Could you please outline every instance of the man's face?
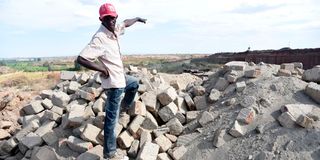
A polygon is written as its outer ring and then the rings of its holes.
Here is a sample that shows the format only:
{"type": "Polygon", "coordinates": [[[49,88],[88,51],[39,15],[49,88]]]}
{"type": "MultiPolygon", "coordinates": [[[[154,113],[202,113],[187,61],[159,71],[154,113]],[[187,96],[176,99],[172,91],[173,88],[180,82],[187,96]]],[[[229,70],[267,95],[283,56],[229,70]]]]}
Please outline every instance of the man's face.
{"type": "Polygon", "coordinates": [[[106,16],[104,18],[103,16],[102,22],[106,28],[112,32],[114,32],[117,18],[118,17],[106,16]]]}

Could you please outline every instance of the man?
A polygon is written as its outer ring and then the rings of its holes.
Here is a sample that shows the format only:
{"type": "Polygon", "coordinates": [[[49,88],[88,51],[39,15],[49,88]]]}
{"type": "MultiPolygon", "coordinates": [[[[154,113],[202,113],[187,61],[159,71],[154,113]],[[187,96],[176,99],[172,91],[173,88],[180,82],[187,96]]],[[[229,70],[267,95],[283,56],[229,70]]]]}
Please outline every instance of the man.
{"type": "Polygon", "coordinates": [[[102,23],[99,29],[92,38],[90,42],[81,52],[76,61],[81,65],[89,69],[97,71],[101,73],[102,81],[102,87],[106,89],[107,97],[105,111],[106,112],[104,126],[104,158],[108,159],[117,156],[116,151],[116,137],[114,129],[119,117],[120,103],[121,103],[121,108],[125,110],[129,108],[132,104],[136,93],[139,86],[137,80],[133,77],[129,76],[125,76],[119,44],[118,40],[118,36],[124,34],[124,28],[132,25],[137,22],[146,23],[146,20],[139,17],[131,19],[124,20],[122,24],[116,26],[116,22],[118,15],[114,7],[112,4],[108,3],[101,5],[99,12],[100,16],[99,18],[102,23]],[[125,91],[125,96],[121,102],[121,94],[125,91]]]}

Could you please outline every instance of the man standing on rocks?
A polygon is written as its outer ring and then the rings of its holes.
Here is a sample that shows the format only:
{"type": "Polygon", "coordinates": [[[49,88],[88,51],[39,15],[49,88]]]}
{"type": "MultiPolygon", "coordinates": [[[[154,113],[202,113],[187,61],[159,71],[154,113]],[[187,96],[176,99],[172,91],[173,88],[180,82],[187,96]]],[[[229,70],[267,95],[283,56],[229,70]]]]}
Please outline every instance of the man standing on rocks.
{"type": "Polygon", "coordinates": [[[89,69],[101,72],[102,87],[106,89],[107,97],[105,111],[106,112],[104,126],[104,158],[108,159],[116,157],[117,158],[121,158],[116,152],[116,143],[115,126],[119,117],[120,105],[122,110],[126,110],[132,105],[134,98],[139,86],[137,80],[133,77],[125,75],[119,43],[118,39],[120,35],[124,34],[124,29],[138,22],[146,23],[147,20],[139,17],[125,20],[120,24],[116,24],[116,22],[118,15],[113,5],[108,3],[101,5],[99,12],[100,16],[99,18],[102,23],[98,31],[94,35],[89,43],[81,52],[76,61],[81,65],[89,69]],[[121,94],[125,91],[125,95],[121,103],[121,94]]]}

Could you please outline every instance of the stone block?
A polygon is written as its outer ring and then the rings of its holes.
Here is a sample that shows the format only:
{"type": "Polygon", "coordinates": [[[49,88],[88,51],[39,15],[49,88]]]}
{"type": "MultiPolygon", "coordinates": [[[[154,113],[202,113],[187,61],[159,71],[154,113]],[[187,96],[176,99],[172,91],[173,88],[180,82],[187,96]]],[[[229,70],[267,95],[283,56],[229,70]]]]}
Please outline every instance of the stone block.
{"type": "Polygon", "coordinates": [[[69,127],[76,128],[74,127],[79,127],[82,123],[84,121],[85,107],[86,106],[76,104],[72,104],[70,110],[68,114],[67,126],[69,127]]]}
{"type": "Polygon", "coordinates": [[[142,130],[140,137],[140,147],[141,149],[146,142],[151,142],[152,141],[152,137],[150,132],[146,130],[142,130]]]}
{"type": "Polygon", "coordinates": [[[220,91],[223,91],[228,87],[229,83],[225,78],[220,77],[216,83],[214,87],[216,89],[220,91]]]}
{"type": "Polygon", "coordinates": [[[47,99],[44,99],[41,103],[43,107],[47,109],[51,109],[53,106],[52,101],[50,99],[46,98],[47,99]]]}
{"type": "Polygon", "coordinates": [[[139,80],[143,83],[142,84],[146,86],[147,90],[148,91],[152,91],[154,88],[151,84],[150,80],[147,78],[141,78],[141,80],[139,80]]]}
{"type": "Polygon", "coordinates": [[[45,142],[46,144],[51,145],[56,144],[54,143],[58,142],[58,138],[57,134],[53,131],[51,131],[47,132],[44,136],[43,134],[42,138],[45,142]]]}
{"type": "Polygon", "coordinates": [[[101,145],[97,145],[93,148],[92,148],[85,152],[79,155],[76,160],[102,160],[103,158],[103,147],[101,145]]]}
{"type": "Polygon", "coordinates": [[[241,137],[245,135],[245,129],[242,125],[241,126],[237,120],[234,122],[234,123],[233,127],[229,130],[229,134],[232,135],[232,136],[238,138],[236,137],[241,137]]]}
{"type": "Polygon", "coordinates": [[[194,132],[194,130],[200,127],[201,127],[201,126],[197,119],[196,119],[192,121],[187,123],[184,127],[184,131],[185,133],[189,133],[194,132]]]}
{"type": "Polygon", "coordinates": [[[60,79],[63,80],[71,80],[75,77],[76,73],[77,72],[71,71],[61,71],[60,75],[60,79]]]}
{"type": "Polygon", "coordinates": [[[176,135],[180,135],[182,132],[184,128],[180,122],[177,118],[175,118],[171,119],[169,122],[168,121],[166,125],[170,130],[170,134],[176,135]]]}
{"type": "Polygon", "coordinates": [[[157,108],[157,97],[156,93],[152,91],[148,91],[141,95],[141,99],[142,101],[146,106],[147,110],[151,112],[155,112],[157,108]]]}
{"type": "Polygon", "coordinates": [[[171,81],[170,82],[170,86],[171,86],[177,91],[183,90],[182,89],[181,85],[177,80],[173,80],[171,81]]]}
{"type": "Polygon", "coordinates": [[[208,107],[207,101],[206,100],[206,96],[195,96],[197,97],[193,97],[195,98],[193,99],[195,104],[196,110],[202,110],[208,107]]]}
{"type": "Polygon", "coordinates": [[[187,148],[184,146],[178,146],[180,147],[176,147],[171,151],[169,153],[174,160],[182,160],[182,159],[184,155],[187,151],[187,148]]]}
{"type": "Polygon", "coordinates": [[[289,112],[292,117],[296,120],[297,119],[302,115],[306,115],[312,112],[313,112],[314,108],[316,108],[318,107],[314,105],[304,104],[288,104],[281,106],[281,112],[289,112]]]}
{"type": "Polygon", "coordinates": [[[168,154],[166,153],[160,153],[159,155],[158,153],[157,160],[172,160],[168,154]]]}
{"type": "Polygon", "coordinates": [[[66,142],[70,149],[71,149],[76,152],[81,153],[85,152],[92,148],[93,148],[93,144],[90,142],[83,141],[83,140],[73,136],[69,136],[66,142]]]}
{"type": "Polygon", "coordinates": [[[126,114],[121,114],[119,117],[118,123],[122,125],[124,127],[122,128],[127,128],[127,127],[130,122],[130,115],[129,115],[125,113],[126,114]]]}
{"type": "Polygon", "coordinates": [[[166,122],[167,122],[174,117],[178,110],[177,106],[172,102],[170,103],[159,110],[158,114],[163,121],[166,122]]]}
{"type": "Polygon", "coordinates": [[[69,94],[73,94],[81,87],[81,83],[80,85],[79,83],[75,81],[71,81],[67,89],[67,93],[69,94]]]}
{"type": "Polygon", "coordinates": [[[79,90],[81,89],[77,90],[76,94],[81,97],[81,98],[86,100],[89,101],[94,101],[96,96],[96,95],[93,94],[85,91],[83,90],[79,90]]]}
{"type": "Polygon", "coordinates": [[[131,136],[129,132],[125,130],[126,131],[124,131],[118,136],[117,141],[119,145],[119,147],[123,149],[127,149],[130,148],[131,145],[134,140],[135,139],[131,136]]]}
{"type": "Polygon", "coordinates": [[[157,97],[161,104],[165,106],[172,102],[176,99],[177,95],[177,94],[174,88],[173,87],[169,87],[159,94],[158,95],[157,97]]]}
{"type": "Polygon", "coordinates": [[[184,98],[189,110],[192,111],[190,110],[195,110],[196,109],[195,104],[193,100],[190,95],[189,96],[188,94],[184,96],[184,98]]]}
{"type": "Polygon", "coordinates": [[[256,105],[256,98],[253,96],[245,96],[240,102],[240,104],[241,106],[246,108],[251,107],[255,105],[256,105]]]}
{"type": "Polygon", "coordinates": [[[319,83],[320,81],[320,67],[314,67],[314,68],[306,70],[305,70],[303,74],[302,79],[309,82],[314,82],[319,83]]]}
{"type": "Polygon", "coordinates": [[[255,112],[253,108],[244,108],[240,110],[236,119],[240,122],[248,124],[252,123],[255,117],[255,112]]]}
{"type": "Polygon", "coordinates": [[[307,86],[305,90],[305,93],[309,96],[315,101],[319,104],[320,104],[320,85],[316,83],[312,82],[310,82],[307,86]]]}
{"type": "Polygon", "coordinates": [[[279,76],[283,76],[290,77],[291,75],[291,71],[283,69],[279,69],[278,73],[276,74],[279,76]]]}
{"type": "Polygon", "coordinates": [[[2,140],[10,137],[11,135],[4,129],[0,129],[0,140],[2,140]]]}
{"type": "Polygon", "coordinates": [[[98,114],[100,112],[104,112],[105,101],[101,98],[97,99],[99,100],[96,100],[92,108],[95,114],[98,114]]]}
{"type": "Polygon", "coordinates": [[[209,112],[208,111],[204,111],[201,115],[198,121],[199,121],[200,125],[204,127],[204,126],[210,122],[212,122],[214,120],[214,116],[209,112]]]}
{"type": "Polygon", "coordinates": [[[18,146],[18,142],[15,137],[11,137],[11,138],[7,140],[0,146],[2,151],[7,152],[5,153],[9,153],[18,146]]]}
{"type": "Polygon", "coordinates": [[[146,107],[146,106],[143,102],[139,101],[135,101],[133,106],[129,109],[129,115],[132,116],[136,116],[138,115],[145,116],[147,112],[146,107]]]}
{"type": "Polygon", "coordinates": [[[137,138],[138,136],[138,131],[141,125],[145,119],[145,118],[139,115],[137,116],[136,116],[130,124],[128,128],[128,130],[133,136],[133,137],[137,138]]]}
{"type": "Polygon", "coordinates": [[[301,127],[308,128],[312,128],[314,121],[314,120],[309,117],[305,115],[300,115],[296,121],[296,123],[300,125],[301,127]]]}
{"type": "Polygon", "coordinates": [[[170,132],[170,128],[166,126],[163,126],[159,127],[159,128],[152,131],[153,136],[155,137],[159,137],[159,136],[170,132]]]}
{"type": "Polygon", "coordinates": [[[55,106],[54,105],[51,109],[52,112],[56,113],[61,116],[62,114],[63,116],[63,109],[59,107],[55,106]]]}
{"type": "Polygon", "coordinates": [[[160,152],[165,152],[169,149],[171,148],[172,144],[172,142],[166,137],[167,136],[161,135],[155,139],[155,143],[159,145],[160,147],[160,152]]]}
{"type": "Polygon", "coordinates": [[[261,69],[257,68],[256,69],[252,69],[245,71],[245,77],[250,78],[256,78],[260,76],[261,74],[261,69]]]}
{"type": "Polygon", "coordinates": [[[0,121],[0,129],[9,129],[13,124],[13,122],[9,121],[0,121]]]}
{"type": "Polygon", "coordinates": [[[177,140],[177,136],[170,134],[165,134],[166,137],[173,143],[175,143],[177,140]]]}
{"type": "Polygon", "coordinates": [[[33,160],[58,160],[60,159],[58,155],[57,154],[54,149],[48,146],[42,146],[44,147],[40,147],[34,155],[34,156],[30,158],[33,160]]]}
{"type": "Polygon", "coordinates": [[[220,90],[219,92],[217,89],[212,89],[208,98],[208,101],[211,103],[213,103],[219,100],[221,96],[220,90]]]}
{"type": "Polygon", "coordinates": [[[184,114],[188,111],[186,102],[185,101],[183,97],[178,96],[174,102],[177,106],[178,107],[178,111],[184,114]]]}
{"type": "Polygon", "coordinates": [[[193,91],[193,95],[196,96],[203,96],[205,93],[205,88],[202,86],[194,86],[192,90],[193,91]]]}
{"type": "Polygon", "coordinates": [[[128,151],[128,156],[132,158],[136,158],[139,150],[139,140],[134,140],[131,145],[130,149],[128,151]]]}
{"type": "Polygon", "coordinates": [[[21,140],[22,145],[23,144],[30,149],[31,149],[36,146],[40,146],[43,142],[42,138],[38,135],[32,132],[31,132],[27,135],[21,140]]]}
{"type": "Polygon", "coordinates": [[[279,123],[284,127],[289,128],[293,128],[295,127],[295,123],[296,119],[288,112],[285,112],[281,114],[278,118],[279,123]]]}
{"type": "Polygon", "coordinates": [[[78,82],[83,85],[84,84],[89,80],[90,77],[91,76],[86,73],[82,73],[78,79],[78,82]]]}
{"type": "Polygon", "coordinates": [[[17,133],[16,134],[15,136],[16,138],[19,142],[27,135],[31,132],[32,132],[39,128],[39,120],[32,120],[34,121],[30,121],[28,125],[22,129],[17,133]]]}
{"type": "Polygon", "coordinates": [[[225,131],[227,130],[221,129],[217,130],[214,134],[214,136],[213,145],[218,148],[224,145],[224,144],[234,138],[225,131]]]}
{"type": "Polygon", "coordinates": [[[290,71],[294,71],[295,68],[294,63],[283,63],[282,65],[281,63],[280,69],[282,69],[290,71]]]}
{"type": "Polygon", "coordinates": [[[56,121],[49,121],[47,122],[38,128],[34,133],[41,137],[42,137],[47,133],[51,131],[52,131],[53,127],[57,125],[55,122],[56,121]]]}
{"type": "Polygon", "coordinates": [[[246,87],[246,83],[243,81],[241,82],[237,82],[236,85],[236,91],[238,92],[242,92],[246,87]]]}
{"type": "Polygon", "coordinates": [[[83,131],[80,136],[83,140],[92,142],[92,143],[96,145],[100,143],[99,142],[98,136],[101,131],[101,129],[93,125],[88,123],[89,124],[86,124],[83,131]]]}
{"type": "Polygon", "coordinates": [[[51,99],[53,94],[53,91],[51,90],[45,90],[41,91],[40,95],[42,99],[47,99],[45,98],[51,99]]]}
{"type": "Polygon", "coordinates": [[[61,115],[59,115],[56,113],[49,110],[46,110],[44,113],[44,114],[41,119],[41,121],[45,121],[49,120],[58,122],[59,121],[61,120],[61,115]]]}
{"type": "Polygon", "coordinates": [[[156,120],[151,113],[147,112],[146,115],[145,119],[142,124],[142,128],[149,130],[153,130],[158,128],[158,124],[156,120]]]}
{"type": "Polygon", "coordinates": [[[200,114],[202,112],[198,111],[189,111],[187,112],[186,113],[186,119],[187,123],[188,123],[196,119],[197,119],[197,118],[200,114]]]}
{"type": "Polygon", "coordinates": [[[23,108],[24,112],[28,115],[36,114],[44,110],[44,107],[42,105],[40,100],[36,100],[38,101],[33,101],[29,104],[27,105],[23,108]]]}
{"type": "Polygon", "coordinates": [[[160,147],[156,144],[149,142],[147,142],[140,150],[137,157],[137,160],[156,160],[157,158],[157,157],[160,147]]]}
{"type": "Polygon", "coordinates": [[[175,116],[180,122],[181,124],[185,124],[186,122],[186,118],[182,112],[178,111],[175,116]]]}
{"type": "Polygon", "coordinates": [[[57,91],[59,92],[54,92],[52,96],[52,104],[59,107],[64,108],[66,108],[67,104],[69,103],[70,99],[69,95],[68,95],[65,93],[61,91],[57,91]]]}
{"type": "Polygon", "coordinates": [[[244,71],[248,65],[248,62],[240,61],[233,61],[226,63],[223,67],[224,69],[229,70],[244,71]]]}

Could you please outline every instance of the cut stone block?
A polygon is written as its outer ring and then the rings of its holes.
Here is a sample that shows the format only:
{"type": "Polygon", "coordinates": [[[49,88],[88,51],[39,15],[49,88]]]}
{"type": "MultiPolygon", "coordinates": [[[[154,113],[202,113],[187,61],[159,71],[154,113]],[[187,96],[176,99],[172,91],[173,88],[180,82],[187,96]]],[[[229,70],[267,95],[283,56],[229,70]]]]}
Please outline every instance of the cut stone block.
{"type": "Polygon", "coordinates": [[[51,109],[53,106],[53,105],[51,100],[46,98],[47,99],[44,99],[41,103],[43,107],[47,109],[51,109]]]}
{"type": "Polygon", "coordinates": [[[8,138],[11,136],[6,130],[2,129],[0,129],[0,140],[8,138]]]}
{"type": "Polygon", "coordinates": [[[122,114],[118,117],[120,117],[118,121],[119,125],[120,123],[124,128],[128,128],[127,127],[130,122],[130,115],[126,114],[122,114]]]}
{"type": "Polygon", "coordinates": [[[165,106],[172,102],[176,99],[177,95],[176,91],[175,90],[173,87],[170,87],[168,88],[158,95],[157,97],[161,104],[165,106]]]}
{"type": "Polygon", "coordinates": [[[133,137],[137,138],[138,136],[138,131],[141,125],[145,119],[145,118],[139,115],[137,116],[136,116],[132,122],[130,124],[128,128],[128,130],[133,136],[133,137]]]}
{"type": "Polygon", "coordinates": [[[30,149],[31,149],[36,146],[40,146],[43,142],[43,141],[40,136],[39,136],[36,134],[32,132],[30,132],[27,136],[22,139],[21,142],[23,144],[30,149]]]}
{"type": "Polygon", "coordinates": [[[307,86],[305,90],[305,93],[309,96],[315,101],[319,104],[320,104],[320,85],[316,83],[312,82],[310,82],[307,86]]]}
{"type": "Polygon", "coordinates": [[[261,74],[261,70],[258,68],[254,69],[253,69],[245,71],[245,77],[250,78],[256,78],[260,76],[261,74]]]}
{"type": "Polygon", "coordinates": [[[170,134],[165,134],[165,135],[171,142],[175,143],[177,140],[177,136],[170,134]]]}
{"type": "Polygon", "coordinates": [[[174,102],[177,106],[178,107],[178,111],[184,114],[188,111],[186,102],[185,101],[183,97],[178,96],[174,102]]]}
{"type": "Polygon", "coordinates": [[[100,112],[104,112],[105,101],[101,98],[100,98],[96,101],[95,102],[92,108],[95,113],[98,114],[100,112]]]}
{"type": "Polygon", "coordinates": [[[201,127],[201,126],[197,119],[194,120],[188,123],[184,126],[184,131],[185,133],[189,133],[194,132],[194,130],[200,127],[201,127]]]}
{"type": "Polygon", "coordinates": [[[184,146],[180,146],[175,148],[170,152],[169,153],[174,160],[182,160],[182,159],[184,155],[187,151],[187,148],[184,146]]]}
{"type": "Polygon", "coordinates": [[[279,123],[284,127],[289,128],[293,128],[295,127],[295,123],[296,119],[288,112],[285,112],[281,114],[278,118],[279,123]]]}
{"type": "Polygon", "coordinates": [[[167,136],[161,135],[155,139],[155,143],[159,145],[160,147],[160,152],[165,152],[169,149],[171,148],[172,144],[172,142],[166,137],[167,136]]]}
{"type": "Polygon", "coordinates": [[[196,96],[203,96],[205,93],[205,88],[202,86],[194,86],[193,89],[193,95],[196,96]]]}
{"type": "Polygon", "coordinates": [[[285,76],[290,77],[291,75],[291,71],[282,69],[279,69],[278,73],[276,74],[279,76],[285,76]]]}
{"type": "Polygon", "coordinates": [[[190,95],[185,95],[185,97],[184,98],[187,105],[190,111],[191,110],[195,110],[196,109],[195,104],[190,95]]]}
{"type": "Polygon", "coordinates": [[[46,133],[46,134],[42,136],[42,139],[47,143],[45,144],[51,145],[56,144],[54,143],[58,142],[58,138],[55,132],[54,131],[50,131],[46,133]]]}
{"type": "Polygon", "coordinates": [[[166,125],[168,128],[169,126],[170,131],[170,134],[176,135],[180,135],[182,132],[184,128],[183,127],[179,120],[176,118],[171,119],[166,125]]]}
{"type": "Polygon", "coordinates": [[[202,110],[208,107],[206,100],[206,96],[196,96],[195,98],[194,96],[194,100],[193,98],[196,108],[196,110],[202,110]]]}
{"type": "Polygon", "coordinates": [[[166,106],[165,106],[159,110],[158,114],[163,121],[166,122],[167,122],[174,117],[178,110],[177,106],[172,102],[170,103],[166,106]]]}
{"type": "Polygon", "coordinates": [[[236,88],[237,92],[241,92],[246,88],[246,84],[243,80],[242,82],[237,82],[236,84],[236,88]]]}
{"type": "Polygon", "coordinates": [[[229,130],[229,134],[233,135],[232,136],[237,138],[238,137],[244,136],[245,134],[244,128],[240,125],[238,121],[236,120],[234,123],[233,127],[229,130]]]}
{"type": "Polygon", "coordinates": [[[34,133],[41,137],[42,137],[47,133],[51,131],[52,131],[53,127],[56,125],[57,125],[54,121],[50,121],[44,124],[35,131],[34,133]]]}
{"type": "Polygon", "coordinates": [[[89,80],[90,76],[86,73],[82,73],[78,79],[78,82],[83,85],[85,83],[89,80]]]}
{"type": "Polygon", "coordinates": [[[141,133],[140,138],[140,147],[141,149],[146,142],[151,142],[152,141],[152,137],[150,132],[145,130],[144,129],[141,133]]]}
{"type": "Polygon", "coordinates": [[[41,103],[41,101],[37,100],[38,101],[33,101],[29,104],[23,108],[24,112],[28,115],[36,114],[44,110],[44,108],[41,103]]]}
{"type": "Polygon", "coordinates": [[[61,120],[61,116],[56,113],[49,110],[46,110],[44,113],[44,114],[41,119],[41,121],[45,121],[49,120],[53,121],[57,121],[61,120]]]}
{"type": "Polygon", "coordinates": [[[306,115],[313,112],[314,108],[316,108],[318,107],[314,105],[304,104],[288,104],[281,106],[281,112],[289,112],[294,119],[298,119],[301,115],[306,115]]]}
{"type": "Polygon", "coordinates": [[[200,117],[198,121],[199,121],[200,125],[204,127],[204,126],[210,122],[212,122],[214,120],[214,116],[209,112],[208,111],[204,111],[200,117]]]}
{"type": "Polygon", "coordinates": [[[180,83],[176,80],[172,80],[171,82],[170,80],[170,86],[172,86],[175,90],[180,91],[182,88],[180,83]]]}
{"type": "Polygon", "coordinates": [[[146,108],[145,104],[143,102],[139,101],[135,101],[133,106],[130,108],[129,113],[130,116],[134,116],[138,115],[145,116],[147,111],[146,108]]]}
{"type": "Polygon", "coordinates": [[[134,140],[134,139],[130,134],[128,131],[125,131],[121,133],[117,139],[117,141],[119,145],[120,148],[124,149],[128,149],[131,145],[134,140]]]}
{"type": "Polygon", "coordinates": [[[186,113],[186,117],[187,123],[188,123],[196,119],[197,119],[197,118],[200,114],[202,112],[198,111],[189,111],[186,113]]]}
{"type": "Polygon", "coordinates": [[[55,106],[54,105],[51,109],[52,112],[56,113],[61,116],[62,114],[63,116],[63,109],[59,107],[55,106]]]}
{"type": "Polygon", "coordinates": [[[240,122],[248,124],[252,123],[255,117],[255,112],[253,108],[244,108],[240,110],[236,119],[240,122]]]}
{"type": "Polygon", "coordinates": [[[256,98],[253,96],[247,96],[245,97],[240,101],[240,105],[246,108],[250,107],[256,104],[256,98]]]}
{"type": "Polygon", "coordinates": [[[96,96],[96,95],[93,94],[85,91],[84,90],[80,90],[80,89],[75,93],[78,95],[83,99],[87,100],[88,101],[94,101],[96,96]]]}
{"type": "Polygon", "coordinates": [[[150,130],[153,130],[158,128],[158,124],[156,120],[151,113],[147,112],[146,115],[146,117],[143,123],[142,124],[142,128],[150,130]]]}
{"type": "Polygon", "coordinates": [[[62,71],[60,74],[60,79],[63,80],[71,80],[75,77],[76,73],[77,72],[71,71],[62,71]]]}
{"type": "Polygon", "coordinates": [[[157,158],[157,157],[160,147],[156,144],[149,142],[147,142],[140,150],[140,151],[137,157],[137,160],[156,160],[157,158]]]}
{"type": "Polygon", "coordinates": [[[248,65],[248,62],[240,61],[233,61],[226,63],[223,67],[225,68],[223,69],[230,70],[244,71],[248,65]]]}
{"type": "Polygon", "coordinates": [[[214,87],[216,89],[220,91],[223,91],[228,87],[229,83],[225,78],[220,77],[216,83],[214,87]]]}
{"type": "Polygon", "coordinates": [[[227,131],[223,129],[223,130],[220,129],[218,130],[214,133],[214,136],[213,145],[218,148],[224,145],[224,144],[234,138],[226,132],[227,131]]]}
{"type": "Polygon", "coordinates": [[[40,147],[31,159],[34,160],[57,160],[61,159],[59,157],[54,150],[54,149],[48,146],[42,146],[44,147],[40,147]]]}
{"type": "Polygon", "coordinates": [[[221,95],[220,91],[219,91],[216,89],[212,89],[208,98],[209,102],[213,103],[219,100],[221,95]]]}
{"type": "Polygon", "coordinates": [[[79,83],[75,81],[71,81],[68,87],[67,92],[69,94],[73,94],[81,87],[81,83],[80,85],[79,83]]]}
{"type": "Polygon", "coordinates": [[[305,128],[312,128],[312,126],[314,122],[314,120],[309,117],[305,115],[300,115],[298,119],[297,118],[296,123],[305,128]]]}
{"type": "Polygon", "coordinates": [[[11,138],[5,141],[2,145],[3,146],[0,146],[2,151],[7,152],[5,153],[10,153],[12,150],[18,146],[18,141],[13,137],[11,137],[11,138]]]}
{"type": "Polygon", "coordinates": [[[71,107],[68,115],[67,126],[75,128],[75,127],[79,127],[82,123],[84,121],[85,107],[86,106],[75,104],[74,103],[71,107]]]}
{"type": "Polygon", "coordinates": [[[303,74],[302,79],[309,82],[314,82],[319,83],[320,81],[320,67],[314,67],[314,68],[306,70],[305,70],[303,74]]]}
{"type": "Polygon", "coordinates": [[[129,150],[128,151],[128,156],[133,158],[137,158],[136,157],[138,153],[139,145],[139,140],[134,140],[132,143],[132,144],[129,150]]]}
{"type": "Polygon", "coordinates": [[[162,153],[158,154],[157,160],[172,160],[168,154],[166,153],[162,153]]]}
{"type": "Polygon", "coordinates": [[[65,93],[61,91],[57,91],[59,92],[54,92],[51,101],[52,99],[52,104],[59,107],[64,108],[66,108],[67,105],[70,100],[69,94],[68,96],[66,93],[65,93]]]}
{"type": "Polygon", "coordinates": [[[51,90],[44,90],[42,91],[41,91],[40,95],[42,99],[47,99],[45,98],[50,99],[51,99],[53,94],[53,91],[51,90]]]}
{"type": "Polygon", "coordinates": [[[88,123],[89,124],[86,124],[83,131],[80,136],[83,140],[92,142],[92,143],[96,145],[100,143],[99,142],[98,136],[101,131],[101,129],[93,125],[88,123]]]}
{"type": "Polygon", "coordinates": [[[88,150],[88,151],[81,154],[77,157],[77,160],[102,160],[103,158],[103,147],[100,145],[98,145],[93,148],[88,150]]]}
{"type": "Polygon", "coordinates": [[[89,142],[83,141],[83,140],[73,136],[69,136],[67,142],[66,140],[68,147],[69,145],[69,148],[76,152],[81,153],[85,152],[92,148],[93,148],[93,146],[91,142],[89,142]]]}
{"type": "Polygon", "coordinates": [[[280,68],[285,70],[294,71],[295,68],[294,63],[284,63],[282,64],[281,64],[280,68]]]}
{"type": "Polygon", "coordinates": [[[151,112],[155,112],[157,107],[156,108],[157,104],[157,97],[155,92],[151,91],[147,92],[145,92],[145,93],[141,95],[141,99],[142,101],[146,106],[147,110],[151,112]]]}
{"type": "Polygon", "coordinates": [[[31,132],[32,132],[39,128],[39,121],[37,120],[32,120],[34,121],[30,121],[30,122],[27,126],[22,129],[17,133],[16,134],[15,136],[18,141],[21,142],[22,139],[31,132]]]}
{"type": "Polygon", "coordinates": [[[185,124],[186,122],[186,118],[183,113],[182,113],[179,111],[178,111],[175,116],[180,122],[181,124],[185,124]]]}

